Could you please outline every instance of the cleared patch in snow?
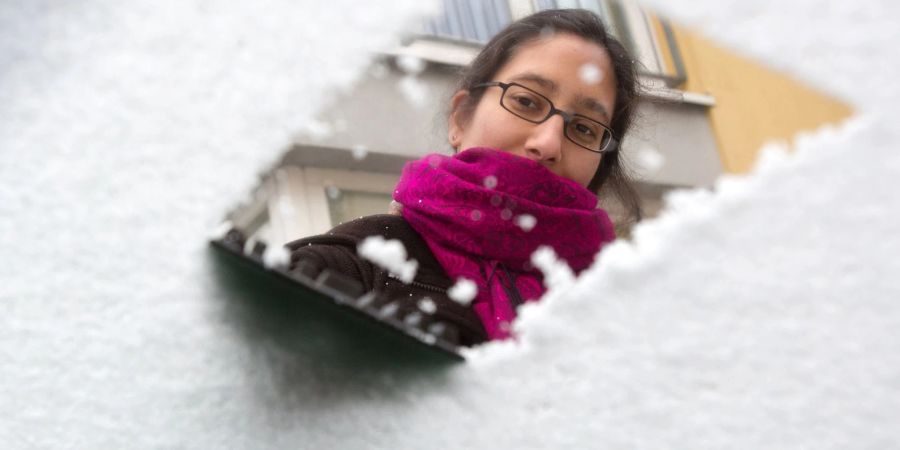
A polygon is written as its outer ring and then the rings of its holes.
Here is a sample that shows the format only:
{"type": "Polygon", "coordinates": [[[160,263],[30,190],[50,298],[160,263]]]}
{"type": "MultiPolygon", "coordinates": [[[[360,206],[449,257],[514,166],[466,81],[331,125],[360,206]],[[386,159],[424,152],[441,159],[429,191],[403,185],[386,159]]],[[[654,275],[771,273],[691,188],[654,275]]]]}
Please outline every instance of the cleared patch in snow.
{"type": "Polygon", "coordinates": [[[397,84],[397,86],[403,96],[410,104],[416,108],[423,108],[426,106],[430,92],[428,86],[418,78],[414,76],[404,76],[397,84]]]}
{"type": "Polygon", "coordinates": [[[467,305],[477,296],[477,286],[473,281],[463,277],[460,277],[452,287],[448,291],[449,298],[463,305],[467,305]]]}
{"type": "Polygon", "coordinates": [[[635,169],[637,171],[643,176],[651,175],[659,171],[665,163],[665,156],[660,152],[654,148],[645,146],[639,149],[633,156],[634,161],[637,166],[635,169]]]}
{"type": "Polygon", "coordinates": [[[403,206],[402,204],[392,199],[389,205],[388,212],[391,214],[395,214],[399,215],[402,212],[403,206]]]}
{"type": "Polygon", "coordinates": [[[409,283],[413,281],[418,267],[418,263],[415,259],[407,260],[407,252],[401,241],[394,239],[387,240],[381,236],[376,235],[365,238],[359,245],[357,249],[359,255],[386,270],[393,276],[405,283],[409,283]]]}
{"type": "Polygon", "coordinates": [[[327,197],[333,200],[337,200],[341,197],[342,193],[341,189],[333,185],[329,185],[325,187],[325,190],[327,197]]]}
{"type": "Polygon", "coordinates": [[[276,206],[280,214],[290,217],[295,216],[297,212],[291,199],[287,196],[281,196],[277,199],[276,206]]]}
{"type": "Polygon", "coordinates": [[[355,160],[359,161],[365,159],[368,154],[368,147],[362,144],[358,144],[353,146],[352,151],[352,155],[355,160]]]}
{"type": "Polygon", "coordinates": [[[368,73],[373,77],[377,79],[384,79],[389,75],[390,71],[389,67],[384,63],[379,61],[372,64],[369,69],[368,73]]]}
{"type": "Polygon", "coordinates": [[[427,66],[427,62],[423,59],[412,55],[401,55],[396,57],[396,62],[399,68],[408,75],[419,75],[424,71],[427,66]]]}
{"type": "Polygon", "coordinates": [[[333,130],[338,133],[346,132],[348,128],[348,124],[346,119],[342,118],[335,118],[333,121],[333,130]]]}

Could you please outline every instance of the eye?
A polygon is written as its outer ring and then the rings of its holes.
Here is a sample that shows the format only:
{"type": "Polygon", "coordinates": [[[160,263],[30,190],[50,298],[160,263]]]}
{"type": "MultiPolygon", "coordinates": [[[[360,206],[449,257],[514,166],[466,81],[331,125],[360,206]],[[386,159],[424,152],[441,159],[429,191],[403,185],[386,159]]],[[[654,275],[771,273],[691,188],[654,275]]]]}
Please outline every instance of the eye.
{"type": "Polygon", "coordinates": [[[575,123],[574,128],[577,133],[582,136],[592,138],[597,135],[597,131],[592,127],[584,123],[575,123]]]}
{"type": "Polygon", "coordinates": [[[541,107],[538,100],[535,96],[522,93],[517,93],[513,95],[513,99],[517,108],[526,109],[540,109],[541,107]]]}

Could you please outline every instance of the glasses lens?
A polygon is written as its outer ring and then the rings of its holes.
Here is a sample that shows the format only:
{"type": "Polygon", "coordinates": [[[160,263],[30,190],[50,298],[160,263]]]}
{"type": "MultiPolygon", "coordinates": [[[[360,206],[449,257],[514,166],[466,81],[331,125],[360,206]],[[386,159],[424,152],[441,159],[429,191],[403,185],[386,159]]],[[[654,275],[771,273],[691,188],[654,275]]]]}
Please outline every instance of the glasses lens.
{"type": "Polygon", "coordinates": [[[612,137],[611,132],[599,123],[590,119],[576,116],[570,122],[567,130],[567,136],[574,142],[593,151],[602,151],[608,144],[612,137]]]}
{"type": "Polygon", "coordinates": [[[514,114],[528,121],[539,122],[543,120],[548,114],[551,108],[550,102],[545,98],[525,88],[515,85],[510,85],[502,99],[502,103],[505,108],[514,114]]]}

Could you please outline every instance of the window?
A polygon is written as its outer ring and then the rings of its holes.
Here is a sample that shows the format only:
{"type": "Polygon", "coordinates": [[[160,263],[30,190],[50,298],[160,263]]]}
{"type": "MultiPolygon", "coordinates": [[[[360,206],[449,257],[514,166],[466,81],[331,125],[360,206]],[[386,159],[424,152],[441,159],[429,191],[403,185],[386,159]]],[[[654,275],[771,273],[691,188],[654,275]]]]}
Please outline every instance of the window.
{"type": "Polygon", "coordinates": [[[515,17],[522,17],[536,11],[573,8],[589,10],[601,17],[609,28],[610,32],[623,43],[640,63],[639,71],[642,75],[661,80],[670,87],[683,83],[684,77],[677,46],[665,22],[649,15],[633,0],[459,0],[443,0],[443,15],[425,22],[424,34],[458,42],[485,44],[490,38],[513,20],[511,6],[515,7],[515,17]],[[670,70],[664,61],[663,52],[668,52],[675,66],[670,70]]]}
{"type": "Polygon", "coordinates": [[[444,12],[442,16],[427,21],[423,27],[426,34],[449,39],[479,43],[483,44],[488,42],[492,36],[498,32],[511,21],[509,6],[506,0],[443,0],[444,12]]]}
{"type": "Polygon", "coordinates": [[[287,152],[278,165],[261,175],[260,183],[244,201],[228,213],[222,225],[222,239],[232,230],[240,234],[240,244],[245,254],[259,253],[258,247],[279,246],[297,239],[324,233],[341,223],[363,216],[388,213],[394,190],[403,165],[412,158],[405,156],[370,152],[364,160],[358,161],[352,156],[352,152],[333,148],[297,145],[287,152]]]}
{"type": "Polygon", "coordinates": [[[359,171],[287,165],[276,168],[264,182],[262,190],[264,209],[257,214],[256,229],[265,230],[261,236],[269,245],[280,245],[302,237],[323,233],[342,222],[366,215],[388,212],[393,190],[399,175],[359,171]]]}
{"type": "Polygon", "coordinates": [[[392,196],[387,193],[372,192],[366,191],[343,189],[333,186],[329,186],[325,188],[326,190],[326,195],[328,199],[328,208],[331,220],[331,224],[334,226],[360,217],[377,214],[383,214],[387,212],[388,206],[392,200],[392,196]]]}

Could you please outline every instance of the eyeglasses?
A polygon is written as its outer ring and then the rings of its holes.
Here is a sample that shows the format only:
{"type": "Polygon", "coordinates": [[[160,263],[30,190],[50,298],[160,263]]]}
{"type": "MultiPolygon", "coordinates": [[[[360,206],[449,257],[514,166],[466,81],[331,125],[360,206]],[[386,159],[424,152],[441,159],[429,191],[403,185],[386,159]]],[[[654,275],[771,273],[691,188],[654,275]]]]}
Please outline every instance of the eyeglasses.
{"type": "Polygon", "coordinates": [[[614,137],[611,129],[597,121],[578,114],[573,114],[557,109],[549,99],[536,91],[516,83],[495,82],[483,83],[473,86],[472,89],[500,86],[503,90],[500,101],[500,105],[509,112],[518,117],[535,124],[543,123],[555,114],[561,115],[564,120],[564,134],[567,139],[581,147],[596,153],[614,152],[618,146],[618,141],[614,137]]]}

